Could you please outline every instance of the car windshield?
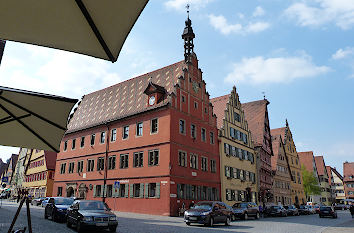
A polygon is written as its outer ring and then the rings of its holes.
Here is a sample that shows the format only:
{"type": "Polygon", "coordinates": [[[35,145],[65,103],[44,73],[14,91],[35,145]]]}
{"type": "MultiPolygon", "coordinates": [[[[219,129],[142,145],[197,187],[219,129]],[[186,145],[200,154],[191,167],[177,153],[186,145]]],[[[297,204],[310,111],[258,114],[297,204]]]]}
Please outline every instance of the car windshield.
{"type": "Polygon", "coordinates": [[[232,206],[235,208],[247,208],[248,204],[246,203],[236,203],[232,206]]]}
{"type": "Polygon", "coordinates": [[[321,207],[320,210],[323,211],[330,211],[331,209],[331,207],[321,207]]]}
{"type": "Polygon", "coordinates": [[[212,207],[212,203],[200,203],[196,204],[193,208],[192,206],[192,209],[203,209],[210,210],[212,207]]]}
{"type": "Polygon", "coordinates": [[[71,205],[73,203],[73,199],[71,198],[57,198],[59,199],[55,199],[55,204],[58,205],[71,205]]]}
{"type": "Polygon", "coordinates": [[[271,206],[271,209],[279,209],[281,207],[277,206],[271,206]]]}
{"type": "Polygon", "coordinates": [[[103,202],[101,201],[83,201],[85,202],[80,202],[80,209],[83,210],[106,210],[106,208],[103,202]]]}
{"type": "Polygon", "coordinates": [[[305,209],[305,206],[300,206],[300,209],[305,209]]]}

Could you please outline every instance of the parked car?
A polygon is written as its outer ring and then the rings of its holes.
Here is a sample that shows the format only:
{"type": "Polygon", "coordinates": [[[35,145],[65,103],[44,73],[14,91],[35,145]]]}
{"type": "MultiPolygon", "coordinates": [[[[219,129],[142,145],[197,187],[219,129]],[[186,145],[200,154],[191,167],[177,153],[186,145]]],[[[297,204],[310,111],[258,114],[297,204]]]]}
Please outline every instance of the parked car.
{"type": "Polygon", "coordinates": [[[42,201],[46,198],[44,197],[38,197],[40,198],[36,198],[31,201],[31,205],[35,205],[36,206],[41,205],[42,201]]]}
{"type": "Polygon", "coordinates": [[[232,214],[233,214],[231,210],[227,208],[225,203],[216,201],[203,201],[196,204],[190,209],[185,211],[184,216],[184,220],[188,226],[192,223],[196,223],[201,224],[208,225],[212,227],[215,223],[225,223],[225,225],[230,225],[231,220],[232,218],[232,214]]]}
{"type": "Polygon", "coordinates": [[[342,204],[339,204],[335,205],[334,209],[337,210],[345,210],[349,209],[349,205],[342,204]]]}
{"type": "Polygon", "coordinates": [[[316,214],[318,214],[320,210],[320,206],[319,205],[315,205],[314,207],[316,214]]]}
{"type": "Polygon", "coordinates": [[[45,207],[44,216],[45,219],[48,219],[49,216],[53,221],[60,221],[66,220],[67,212],[67,210],[69,207],[75,201],[71,198],[59,197],[53,197],[49,198],[48,202],[45,207]]]}
{"type": "Polygon", "coordinates": [[[298,208],[299,214],[304,215],[309,215],[310,213],[310,212],[307,206],[302,205],[298,208]]]}
{"type": "Polygon", "coordinates": [[[284,207],[287,211],[287,215],[298,216],[300,215],[298,210],[294,205],[290,205],[288,206],[284,206],[284,207]]]}
{"type": "Polygon", "coordinates": [[[235,203],[233,206],[233,215],[237,218],[243,219],[246,220],[250,217],[254,217],[255,219],[259,219],[260,216],[259,209],[256,203],[250,202],[243,202],[241,203],[235,203]]]}
{"type": "Polygon", "coordinates": [[[270,206],[265,209],[265,216],[281,216],[286,217],[287,215],[287,211],[283,206],[277,205],[272,205],[274,206],[270,206]]]}
{"type": "Polygon", "coordinates": [[[48,202],[48,201],[50,197],[46,197],[43,201],[42,199],[41,206],[44,207],[45,207],[48,202]]]}
{"type": "Polygon", "coordinates": [[[75,225],[78,232],[86,232],[85,229],[93,228],[102,229],[108,229],[112,232],[116,232],[116,230],[118,223],[116,216],[107,205],[107,204],[101,201],[83,200],[77,200],[69,207],[67,214],[67,226],[70,227],[73,225],[75,225]]]}
{"type": "Polygon", "coordinates": [[[327,206],[321,206],[320,208],[319,217],[322,218],[328,216],[333,218],[337,218],[337,213],[334,208],[335,207],[327,206]]]}
{"type": "Polygon", "coordinates": [[[306,207],[308,208],[310,214],[316,214],[316,211],[314,207],[310,205],[306,207]]]}

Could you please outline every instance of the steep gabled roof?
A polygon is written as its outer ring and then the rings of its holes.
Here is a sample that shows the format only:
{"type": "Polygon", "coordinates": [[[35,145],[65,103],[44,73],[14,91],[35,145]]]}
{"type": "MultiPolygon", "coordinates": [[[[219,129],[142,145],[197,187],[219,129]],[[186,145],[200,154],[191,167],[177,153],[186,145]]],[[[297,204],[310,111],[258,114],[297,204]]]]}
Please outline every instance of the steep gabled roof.
{"type": "Polygon", "coordinates": [[[168,94],[174,93],[174,87],[177,83],[179,77],[183,76],[183,70],[186,66],[184,61],[181,61],[165,67],[125,81],[84,96],[69,122],[67,133],[70,133],[102,124],[106,122],[112,121],[126,117],[168,104],[168,100],[167,97],[159,103],[153,106],[147,106],[147,95],[143,93],[150,82],[165,88],[168,94]]]}
{"type": "MultiPolygon", "coordinates": [[[[306,169],[306,170],[312,173],[314,172],[313,166],[314,158],[313,151],[308,151],[306,152],[298,152],[300,163],[302,166],[303,164],[306,169]]],[[[317,171],[317,168],[316,169],[317,171]]]]}
{"type": "Polygon", "coordinates": [[[332,180],[332,176],[331,167],[330,166],[326,166],[326,168],[328,176],[328,181],[331,186],[333,184],[331,183],[335,181],[332,180]]]}
{"type": "Polygon", "coordinates": [[[44,151],[44,154],[46,166],[47,170],[54,170],[55,168],[56,163],[57,153],[50,151],[44,151]]]}
{"type": "Polygon", "coordinates": [[[274,171],[276,171],[277,167],[277,163],[279,156],[279,150],[281,147],[281,136],[279,135],[275,136],[272,136],[272,146],[274,155],[271,159],[271,164],[273,172],[274,171]]]}
{"type": "Polygon", "coordinates": [[[263,144],[264,132],[265,122],[265,118],[267,107],[269,103],[265,98],[264,100],[260,100],[251,102],[244,103],[242,104],[242,108],[245,114],[245,117],[248,123],[248,126],[252,134],[253,139],[255,146],[262,146],[263,144]]]}
{"type": "Polygon", "coordinates": [[[343,181],[343,176],[335,169],[337,168],[332,168],[331,166],[331,170],[336,174],[339,179],[341,179],[342,183],[343,181]]]}
{"type": "Polygon", "coordinates": [[[220,129],[223,127],[223,120],[225,116],[225,112],[227,103],[229,102],[230,94],[226,95],[210,99],[210,102],[213,106],[213,112],[217,117],[217,128],[220,129]]]}
{"type": "Polygon", "coordinates": [[[314,157],[315,159],[316,166],[318,174],[319,175],[325,175],[325,165],[324,161],[323,156],[316,156],[314,157]]]}
{"type": "Polygon", "coordinates": [[[343,171],[344,181],[352,180],[354,180],[349,178],[350,176],[354,176],[354,162],[347,162],[343,163],[343,171]]]}
{"type": "Polygon", "coordinates": [[[271,135],[273,136],[280,135],[283,141],[284,144],[285,137],[286,127],[282,127],[282,128],[271,129],[271,135]]]}

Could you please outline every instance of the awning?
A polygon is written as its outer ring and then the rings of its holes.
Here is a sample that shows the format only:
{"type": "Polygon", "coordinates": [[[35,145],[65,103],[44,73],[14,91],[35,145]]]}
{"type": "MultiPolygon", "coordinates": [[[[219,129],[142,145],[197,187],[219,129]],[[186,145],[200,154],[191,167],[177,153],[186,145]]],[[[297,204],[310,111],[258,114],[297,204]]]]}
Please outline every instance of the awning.
{"type": "Polygon", "coordinates": [[[0,0],[1,13],[0,16],[0,38],[2,39],[27,43],[74,52],[108,60],[115,62],[119,54],[125,40],[134,24],[149,0],[40,0],[0,0]]]}
{"type": "Polygon", "coordinates": [[[60,142],[67,128],[68,117],[71,110],[78,100],[51,95],[16,89],[4,87],[0,87],[0,144],[6,146],[24,147],[27,148],[49,150],[59,152],[60,142]]]}

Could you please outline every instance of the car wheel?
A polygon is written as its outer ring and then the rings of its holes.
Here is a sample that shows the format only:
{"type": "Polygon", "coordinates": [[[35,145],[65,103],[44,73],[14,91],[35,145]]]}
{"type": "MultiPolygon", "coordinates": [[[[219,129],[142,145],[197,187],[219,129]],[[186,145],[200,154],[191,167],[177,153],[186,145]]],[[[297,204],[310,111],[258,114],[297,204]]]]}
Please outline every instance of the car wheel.
{"type": "Polygon", "coordinates": [[[230,217],[227,217],[225,223],[226,226],[230,226],[231,221],[230,217]]]}
{"type": "Polygon", "coordinates": [[[186,225],[190,226],[192,224],[190,222],[186,222],[186,225]]]}
{"type": "Polygon", "coordinates": [[[44,218],[47,219],[48,219],[48,217],[45,211],[44,214],[44,218]]]}
{"type": "Polygon", "coordinates": [[[243,218],[244,220],[248,220],[248,215],[249,214],[245,213],[243,218]]]}
{"type": "Polygon", "coordinates": [[[78,233],[82,233],[83,232],[82,228],[81,223],[79,220],[76,225],[76,229],[78,233]]]}
{"type": "Polygon", "coordinates": [[[117,226],[110,226],[109,229],[110,232],[116,232],[117,226]]]}
{"type": "Polygon", "coordinates": [[[321,214],[320,216],[319,214],[319,218],[322,218],[321,214]]]}
{"type": "Polygon", "coordinates": [[[69,219],[67,219],[66,222],[67,227],[70,228],[71,226],[71,222],[70,224],[69,219]]]}
{"type": "Polygon", "coordinates": [[[51,216],[51,220],[56,222],[57,220],[57,218],[55,212],[53,211],[51,216]]]}
{"type": "Polygon", "coordinates": [[[259,211],[258,213],[257,211],[255,219],[259,219],[260,217],[259,211]]]}

